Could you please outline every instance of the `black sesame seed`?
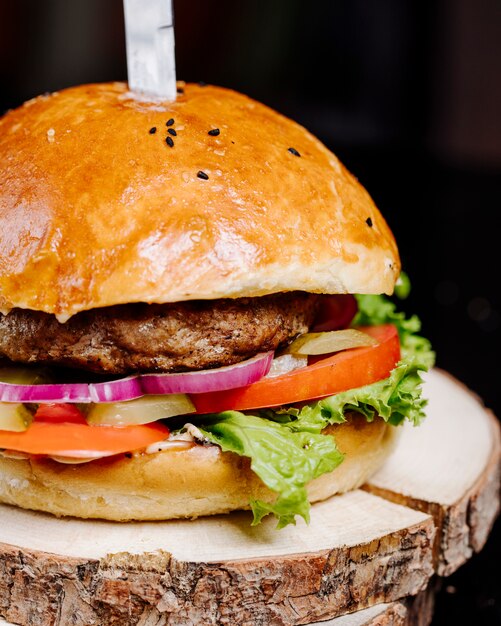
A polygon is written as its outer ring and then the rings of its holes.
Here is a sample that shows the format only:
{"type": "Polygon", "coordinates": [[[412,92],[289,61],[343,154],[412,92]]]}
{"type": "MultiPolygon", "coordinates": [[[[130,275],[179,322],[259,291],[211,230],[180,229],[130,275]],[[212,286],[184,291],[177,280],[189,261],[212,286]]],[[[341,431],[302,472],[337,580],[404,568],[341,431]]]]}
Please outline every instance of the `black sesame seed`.
{"type": "Polygon", "coordinates": [[[213,136],[219,136],[220,134],[220,129],[216,128],[217,129],[213,129],[208,132],[208,135],[213,136]]]}
{"type": "Polygon", "coordinates": [[[294,148],[289,146],[288,151],[295,156],[299,157],[302,155],[294,148]]]}
{"type": "Polygon", "coordinates": [[[173,118],[171,118],[166,122],[166,126],[169,127],[174,125],[175,121],[173,118]]]}
{"type": "Polygon", "coordinates": [[[132,453],[128,452],[127,451],[124,455],[126,458],[131,459],[133,457],[132,453]]]}
{"type": "Polygon", "coordinates": [[[152,127],[149,131],[150,134],[155,134],[157,130],[157,128],[156,127],[152,127]]]}
{"type": "Polygon", "coordinates": [[[171,128],[169,128],[167,132],[171,135],[173,136],[177,136],[177,133],[175,129],[171,128]]]}
{"type": "Polygon", "coordinates": [[[366,220],[367,225],[372,228],[373,224],[371,217],[368,217],[366,220]]]}
{"type": "Polygon", "coordinates": [[[199,171],[197,174],[197,177],[203,180],[209,180],[209,176],[204,172],[203,171],[199,171]]]}
{"type": "Polygon", "coordinates": [[[173,148],[174,146],[174,142],[171,136],[169,136],[166,138],[166,142],[169,147],[173,148]]]}
{"type": "Polygon", "coordinates": [[[181,95],[185,93],[184,89],[182,88],[177,88],[177,93],[181,95]]]}

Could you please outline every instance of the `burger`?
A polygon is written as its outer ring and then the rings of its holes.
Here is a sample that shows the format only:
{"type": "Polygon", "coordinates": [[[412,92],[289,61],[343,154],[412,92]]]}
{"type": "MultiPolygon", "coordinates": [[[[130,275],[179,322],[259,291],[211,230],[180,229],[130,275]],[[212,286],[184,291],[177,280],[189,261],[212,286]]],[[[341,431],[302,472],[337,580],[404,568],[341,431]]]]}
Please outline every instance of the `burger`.
{"type": "Polygon", "coordinates": [[[416,316],[407,319],[386,296],[407,291],[393,235],[367,192],[326,147],[302,127],[265,106],[228,89],[180,82],[176,102],[143,101],[120,83],[81,86],[36,98],[0,118],[0,502],[59,515],[122,521],[188,518],[251,508],[257,524],[268,514],[276,516],[280,527],[309,516],[310,503],[359,486],[384,462],[394,443],[396,429],[405,419],[417,424],[424,415],[420,373],[433,363],[433,355],[416,316]]]}

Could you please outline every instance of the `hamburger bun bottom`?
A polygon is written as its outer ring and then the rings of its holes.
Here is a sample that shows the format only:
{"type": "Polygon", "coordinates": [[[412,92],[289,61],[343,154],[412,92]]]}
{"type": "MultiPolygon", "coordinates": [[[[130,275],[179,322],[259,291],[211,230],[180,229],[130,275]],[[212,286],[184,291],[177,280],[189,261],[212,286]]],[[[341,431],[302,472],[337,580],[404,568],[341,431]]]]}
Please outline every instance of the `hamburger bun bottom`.
{"type": "MultiPolygon", "coordinates": [[[[188,450],[135,455],[131,458],[120,456],[77,465],[68,465],[44,458],[15,459],[0,457],[0,501],[27,509],[49,512],[55,515],[123,521],[192,518],[250,508],[249,501],[254,498],[272,502],[276,497],[251,470],[249,459],[224,451],[217,446],[196,445],[188,450]]],[[[346,423],[327,427],[323,433],[334,435],[339,449],[345,456],[343,463],[331,473],[322,475],[308,485],[309,501],[315,502],[359,487],[381,466],[393,448],[397,430],[378,418],[369,424],[363,416],[352,414],[346,423]]]]}

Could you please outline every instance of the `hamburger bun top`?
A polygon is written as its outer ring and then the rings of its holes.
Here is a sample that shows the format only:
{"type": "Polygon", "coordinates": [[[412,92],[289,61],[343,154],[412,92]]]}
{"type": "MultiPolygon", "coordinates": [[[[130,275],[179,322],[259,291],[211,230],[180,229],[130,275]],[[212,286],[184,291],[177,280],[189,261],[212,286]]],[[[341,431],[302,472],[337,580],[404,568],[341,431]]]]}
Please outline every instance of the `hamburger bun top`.
{"type": "Polygon", "coordinates": [[[14,306],[55,314],[61,322],[82,310],[133,302],[161,303],[200,299],[235,298],[295,290],[323,293],[391,293],[401,265],[393,236],[367,192],[328,149],[305,129],[267,107],[233,91],[212,86],[186,85],[175,102],[146,102],[132,96],[124,83],[79,86],[32,100],[0,119],[0,307],[5,313],[14,306]]]}

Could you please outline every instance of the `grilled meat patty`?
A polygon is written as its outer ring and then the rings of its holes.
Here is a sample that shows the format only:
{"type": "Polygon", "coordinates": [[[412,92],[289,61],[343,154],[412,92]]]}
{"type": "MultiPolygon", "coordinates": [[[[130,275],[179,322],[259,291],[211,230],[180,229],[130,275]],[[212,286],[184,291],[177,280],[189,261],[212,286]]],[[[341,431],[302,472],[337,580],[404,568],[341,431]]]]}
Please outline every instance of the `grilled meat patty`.
{"type": "Polygon", "coordinates": [[[167,372],[196,370],[233,364],[264,351],[273,350],[288,343],[299,334],[306,332],[313,321],[320,296],[298,292],[293,292],[252,298],[226,299],[211,301],[195,301],[167,304],[129,304],[91,310],[74,316],[62,325],[52,314],[15,308],[7,315],[0,315],[0,355],[16,362],[62,365],[101,373],[120,374],[139,372],[167,372]]]}

